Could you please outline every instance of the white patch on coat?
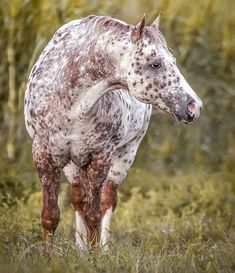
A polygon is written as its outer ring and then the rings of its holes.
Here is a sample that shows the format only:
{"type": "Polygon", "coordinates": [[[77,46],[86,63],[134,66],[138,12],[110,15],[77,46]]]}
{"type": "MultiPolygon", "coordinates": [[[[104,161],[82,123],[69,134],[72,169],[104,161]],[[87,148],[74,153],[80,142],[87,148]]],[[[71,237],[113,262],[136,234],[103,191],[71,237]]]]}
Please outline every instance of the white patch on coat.
{"type": "Polygon", "coordinates": [[[177,67],[176,66],[176,70],[180,79],[180,85],[183,89],[185,92],[186,93],[191,96],[193,100],[195,100],[196,103],[199,109],[202,107],[202,102],[201,100],[195,92],[188,83],[185,79],[184,77],[177,67]]]}
{"type": "Polygon", "coordinates": [[[101,246],[106,250],[108,249],[108,245],[107,245],[110,240],[110,228],[112,213],[112,207],[110,207],[110,208],[106,210],[105,214],[102,219],[101,222],[101,227],[100,242],[101,246]]]}
{"type": "Polygon", "coordinates": [[[77,210],[75,213],[75,232],[76,244],[78,248],[82,250],[86,250],[87,248],[87,233],[84,221],[82,217],[81,216],[77,210]]]}

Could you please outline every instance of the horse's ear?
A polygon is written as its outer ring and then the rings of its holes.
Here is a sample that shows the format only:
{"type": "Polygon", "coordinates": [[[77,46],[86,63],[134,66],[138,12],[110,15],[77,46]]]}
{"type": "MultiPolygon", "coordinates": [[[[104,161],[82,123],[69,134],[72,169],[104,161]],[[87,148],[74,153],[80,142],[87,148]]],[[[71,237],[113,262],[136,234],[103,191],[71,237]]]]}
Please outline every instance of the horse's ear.
{"type": "Polygon", "coordinates": [[[143,33],[143,32],[145,25],[145,14],[144,14],[141,20],[132,30],[131,35],[131,39],[133,43],[134,43],[140,39],[143,33]]]}
{"type": "Polygon", "coordinates": [[[156,19],[155,19],[151,25],[151,27],[153,27],[157,29],[159,29],[160,21],[160,13],[156,19]]]}

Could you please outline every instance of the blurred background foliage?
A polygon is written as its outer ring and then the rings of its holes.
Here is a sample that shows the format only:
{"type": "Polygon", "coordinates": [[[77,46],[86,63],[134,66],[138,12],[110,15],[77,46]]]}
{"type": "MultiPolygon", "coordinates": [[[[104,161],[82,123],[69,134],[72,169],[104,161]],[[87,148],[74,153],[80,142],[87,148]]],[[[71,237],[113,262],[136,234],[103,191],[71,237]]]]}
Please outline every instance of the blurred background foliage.
{"type": "MultiPolygon", "coordinates": [[[[202,221],[195,215],[199,212],[213,218],[220,217],[219,228],[228,231],[234,224],[234,219],[231,215],[235,207],[234,195],[235,189],[235,81],[235,0],[200,0],[196,1],[176,0],[111,0],[88,0],[0,0],[0,121],[0,182],[2,209],[5,213],[8,208],[16,208],[26,214],[26,208],[22,209],[22,202],[31,209],[37,208],[34,217],[38,216],[40,211],[38,197],[40,186],[33,166],[31,152],[31,141],[25,129],[23,115],[23,99],[28,75],[33,64],[57,28],[70,20],[93,14],[112,16],[135,25],[146,12],[148,25],[161,13],[161,22],[160,27],[177,59],[178,65],[192,86],[204,102],[201,118],[191,125],[181,125],[175,122],[173,118],[166,114],[153,114],[148,132],[141,145],[136,160],[120,190],[122,203],[117,215],[121,215],[127,206],[133,215],[120,222],[128,228],[128,219],[132,219],[134,225],[145,225],[140,214],[160,217],[161,213],[167,217],[171,215],[175,219],[182,219],[186,216],[193,215],[192,222],[202,221]],[[141,209],[135,216],[130,204],[141,209]],[[149,209],[151,205],[157,211],[154,215],[149,209]],[[141,207],[141,202],[147,206],[141,207]]],[[[64,191],[61,195],[61,208],[69,208],[67,184],[63,184],[64,191]]],[[[9,212],[0,221],[6,226],[9,212]]],[[[211,268],[213,273],[213,260],[204,266],[211,268]]],[[[31,228],[28,226],[24,234],[31,228]]]]}
{"type": "MultiPolygon", "coordinates": [[[[170,47],[177,58],[178,64],[183,71],[192,86],[203,99],[204,106],[201,118],[194,124],[187,126],[176,124],[173,118],[165,114],[157,114],[153,116],[150,128],[139,152],[135,166],[139,168],[145,167],[151,171],[175,172],[199,167],[214,171],[220,170],[233,175],[235,167],[235,94],[234,90],[235,76],[235,38],[234,34],[235,22],[235,4],[233,0],[212,0],[188,1],[180,0],[138,1],[134,0],[128,1],[119,0],[107,1],[33,0],[0,0],[0,50],[1,54],[0,73],[0,117],[1,149],[0,153],[3,179],[5,181],[7,171],[8,182],[15,184],[15,180],[25,182],[27,175],[14,170],[26,168],[25,173],[30,171],[31,161],[31,143],[24,127],[23,114],[23,99],[27,79],[30,69],[56,29],[67,21],[94,13],[102,15],[109,15],[133,24],[137,23],[143,14],[147,13],[147,20],[149,24],[161,13],[161,30],[165,35],[170,47]],[[10,180],[11,171],[16,172],[10,180]]],[[[32,186],[31,175],[27,185],[32,186]]]]}

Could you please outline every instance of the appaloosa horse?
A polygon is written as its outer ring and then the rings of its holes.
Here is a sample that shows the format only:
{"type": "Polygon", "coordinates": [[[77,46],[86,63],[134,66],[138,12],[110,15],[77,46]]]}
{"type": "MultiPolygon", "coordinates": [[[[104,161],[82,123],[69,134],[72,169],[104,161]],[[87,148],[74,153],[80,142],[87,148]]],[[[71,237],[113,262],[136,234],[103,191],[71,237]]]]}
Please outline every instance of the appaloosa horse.
{"type": "Polygon", "coordinates": [[[169,51],[165,40],[159,29],[159,17],[149,26],[145,26],[145,17],[135,26],[104,16],[89,16],[82,19],[71,21],[60,28],[54,35],[34,66],[29,77],[25,98],[25,118],[27,130],[33,141],[33,159],[41,182],[43,197],[43,206],[41,215],[44,232],[44,248],[46,252],[52,248],[52,237],[58,225],[60,213],[58,205],[59,177],[62,169],[70,182],[72,201],[75,211],[76,233],[76,243],[79,249],[85,249],[99,239],[102,246],[106,248],[110,235],[110,221],[117,202],[117,188],[126,176],[128,170],[133,162],[139,145],[147,129],[153,107],[172,114],[180,122],[188,123],[199,117],[202,102],[186,81],[177,67],[175,59],[169,51]]]}

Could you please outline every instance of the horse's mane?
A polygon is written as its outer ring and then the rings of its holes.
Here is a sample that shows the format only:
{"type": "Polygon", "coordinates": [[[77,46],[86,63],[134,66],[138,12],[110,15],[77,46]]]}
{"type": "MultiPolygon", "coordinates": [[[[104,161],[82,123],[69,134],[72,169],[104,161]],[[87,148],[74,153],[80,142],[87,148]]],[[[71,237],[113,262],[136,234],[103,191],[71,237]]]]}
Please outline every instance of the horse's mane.
{"type": "Polygon", "coordinates": [[[116,32],[114,33],[118,34],[122,32],[124,33],[129,30],[131,26],[123,22],[113,18],[106,16],[101,16],[91,15],[82,19],[82,23],[85,23],[86,25],[87,34],[96,35],[102,34],[103,33],[107,31],[116,32]]]}
{"type": "MultiPolygon", "coordinates": [[[[82,23],[86,24],[86,31],[87,37],[92,37],[104,34],[105,32],[109,31],[109,32],[118,36],[120,34],[124,34],[134,26],[132,25],[127,24],[121,21],[108,16],[101,16],[91,15],[82,19],[82,23]]],[[[149,38],[150,42],[155,42],[157,41],[166,44],[166,43],[165,39],[163,35],[160,31],[155,29],[152,27],[148,27],[146,26],[144,31],[144,35],[149,38]]]]}

